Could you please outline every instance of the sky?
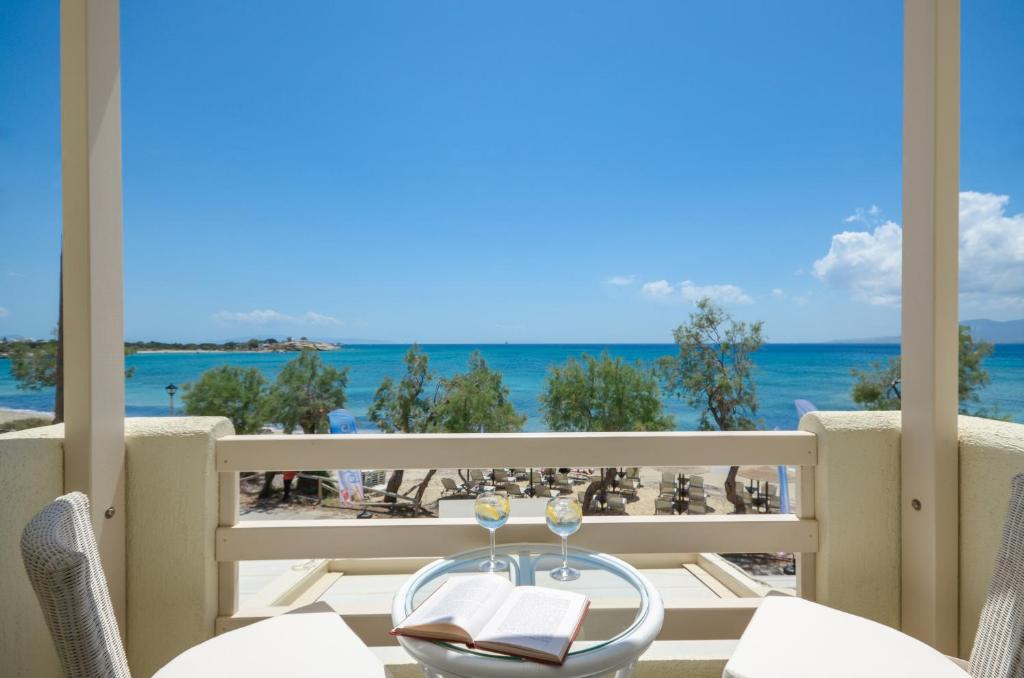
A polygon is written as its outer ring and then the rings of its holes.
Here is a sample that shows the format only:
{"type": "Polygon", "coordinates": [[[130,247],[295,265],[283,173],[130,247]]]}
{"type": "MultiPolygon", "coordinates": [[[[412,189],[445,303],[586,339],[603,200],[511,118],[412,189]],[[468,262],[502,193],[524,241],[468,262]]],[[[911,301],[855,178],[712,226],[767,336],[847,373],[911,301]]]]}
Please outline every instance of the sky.
{"type": "MultiPolygon", "coordinates": [[[[172,3],[123,3],[121,17],[126,334],[129,339],[214,340],[267,336],[402,342],[668,342],[701,296],[710,296],[740,320],[763,320],[769,341],[814,341],[898,334],[902,96],[902,3],[884,0],[857,2],[610,2],[595,0],[489,2],[406,0],[387,2],[184,0],[172,3]]],[[[1024,39],[1024,3],[1014,0],[974,0],[962,4],[961,318],[1024,318],[1024,39]]],[[[56,324],[60,222],[59,16],[57,0],[5,0],[0,27],[0,335],[47,336],[56,324]]]]}

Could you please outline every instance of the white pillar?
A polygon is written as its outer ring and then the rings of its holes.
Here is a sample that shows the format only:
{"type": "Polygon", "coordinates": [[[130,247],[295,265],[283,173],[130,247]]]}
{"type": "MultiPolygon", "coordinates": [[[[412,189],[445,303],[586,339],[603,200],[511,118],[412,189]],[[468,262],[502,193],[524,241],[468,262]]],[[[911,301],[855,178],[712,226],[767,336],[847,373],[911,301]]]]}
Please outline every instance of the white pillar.
{"type": "Polygon", "coordinates": [[[123,629],[125,620],[124,383],[120,78],[118,0],[62,0],[60,18],[63,230],[63,264],[65,423],[65,491],[80,490],[89,496],[103,564],[115,610],[123,629]]]}
{"type": "Polygon", "coordinates": [[[958,398],[958,249],[960,14],[959,0],[904,0],[903,232],[902,273],[902,437],[901,442],[902,626],[905,631],[947,653],[956,654],[958,630],[958,447],[957,424],[958,398]]]}

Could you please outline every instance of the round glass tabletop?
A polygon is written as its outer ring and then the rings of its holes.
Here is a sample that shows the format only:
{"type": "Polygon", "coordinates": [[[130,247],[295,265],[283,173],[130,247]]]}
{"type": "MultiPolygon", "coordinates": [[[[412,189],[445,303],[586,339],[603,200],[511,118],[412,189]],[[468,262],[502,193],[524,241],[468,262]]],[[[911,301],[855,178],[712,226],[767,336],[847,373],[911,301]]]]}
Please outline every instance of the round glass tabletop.
{"type": "MultiPolygon", "coordinates": [[[[625,636],[642,623],[650,608],[650,597],[647,586],[636,570],[624,562],[610,555],[569,547],[569,565],[580,570],[581,576],[576,581],[564,582],[553,579],[549,572],[562,564],[561,547],[557,544],[513,544],[498,547],[497,556],[510,562],[508,570],[499,574],[508,578],[517,585],[540,586],[583,593],[589,598],[591,605],[580,632],[569,653],[570,657],[596,651],[625,636]]],[[[489,558],[489,548],[481,548],[437,561],[417,572],[405,587],[404,616],[408,615],[449,578],[479,574],[479,564],[489,558]]],[[[439,642],[435,644],[460,653],[520,661],[516,658],[467,647],[463,644],[439,642]]]]}

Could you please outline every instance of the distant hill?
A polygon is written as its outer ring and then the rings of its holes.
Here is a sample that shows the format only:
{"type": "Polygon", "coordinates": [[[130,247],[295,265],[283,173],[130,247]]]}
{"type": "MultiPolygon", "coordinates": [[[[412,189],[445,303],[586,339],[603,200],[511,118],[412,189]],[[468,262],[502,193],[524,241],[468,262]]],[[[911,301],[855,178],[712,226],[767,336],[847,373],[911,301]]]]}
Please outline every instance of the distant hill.
{"type": "Polygon", "coordinates": [[[973,338],[995,343],[1024,343],[1024,319],[1004,321],[997,321],[985,319],[964,320],[962,323],[971,327],[973,338]]]}
{"type": "MultiPolygon", "coordinates": [[[[1004,321],[998,321],[986,319],[961,320],[961,324],[970,327],[974,339],[999,344],[1011,344],[1024,343],[1024,319],[1004,321]]],[[[830,343],[877,344],[900,344],[900,336],[885,336],[865,338],[836,340],[830,343]]]]}

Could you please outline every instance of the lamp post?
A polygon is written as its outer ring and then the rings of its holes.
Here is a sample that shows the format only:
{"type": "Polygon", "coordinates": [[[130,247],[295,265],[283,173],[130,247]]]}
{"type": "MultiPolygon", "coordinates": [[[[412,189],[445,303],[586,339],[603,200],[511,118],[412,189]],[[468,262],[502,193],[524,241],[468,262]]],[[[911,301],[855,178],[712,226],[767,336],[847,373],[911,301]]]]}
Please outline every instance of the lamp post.
{"type": "Polygon", "coordinates": [[[169,412],[170,416],[174,416],[174,396],[178,389],[177,385],[171,383],[164,387],[170,398],[169,412]]]}

